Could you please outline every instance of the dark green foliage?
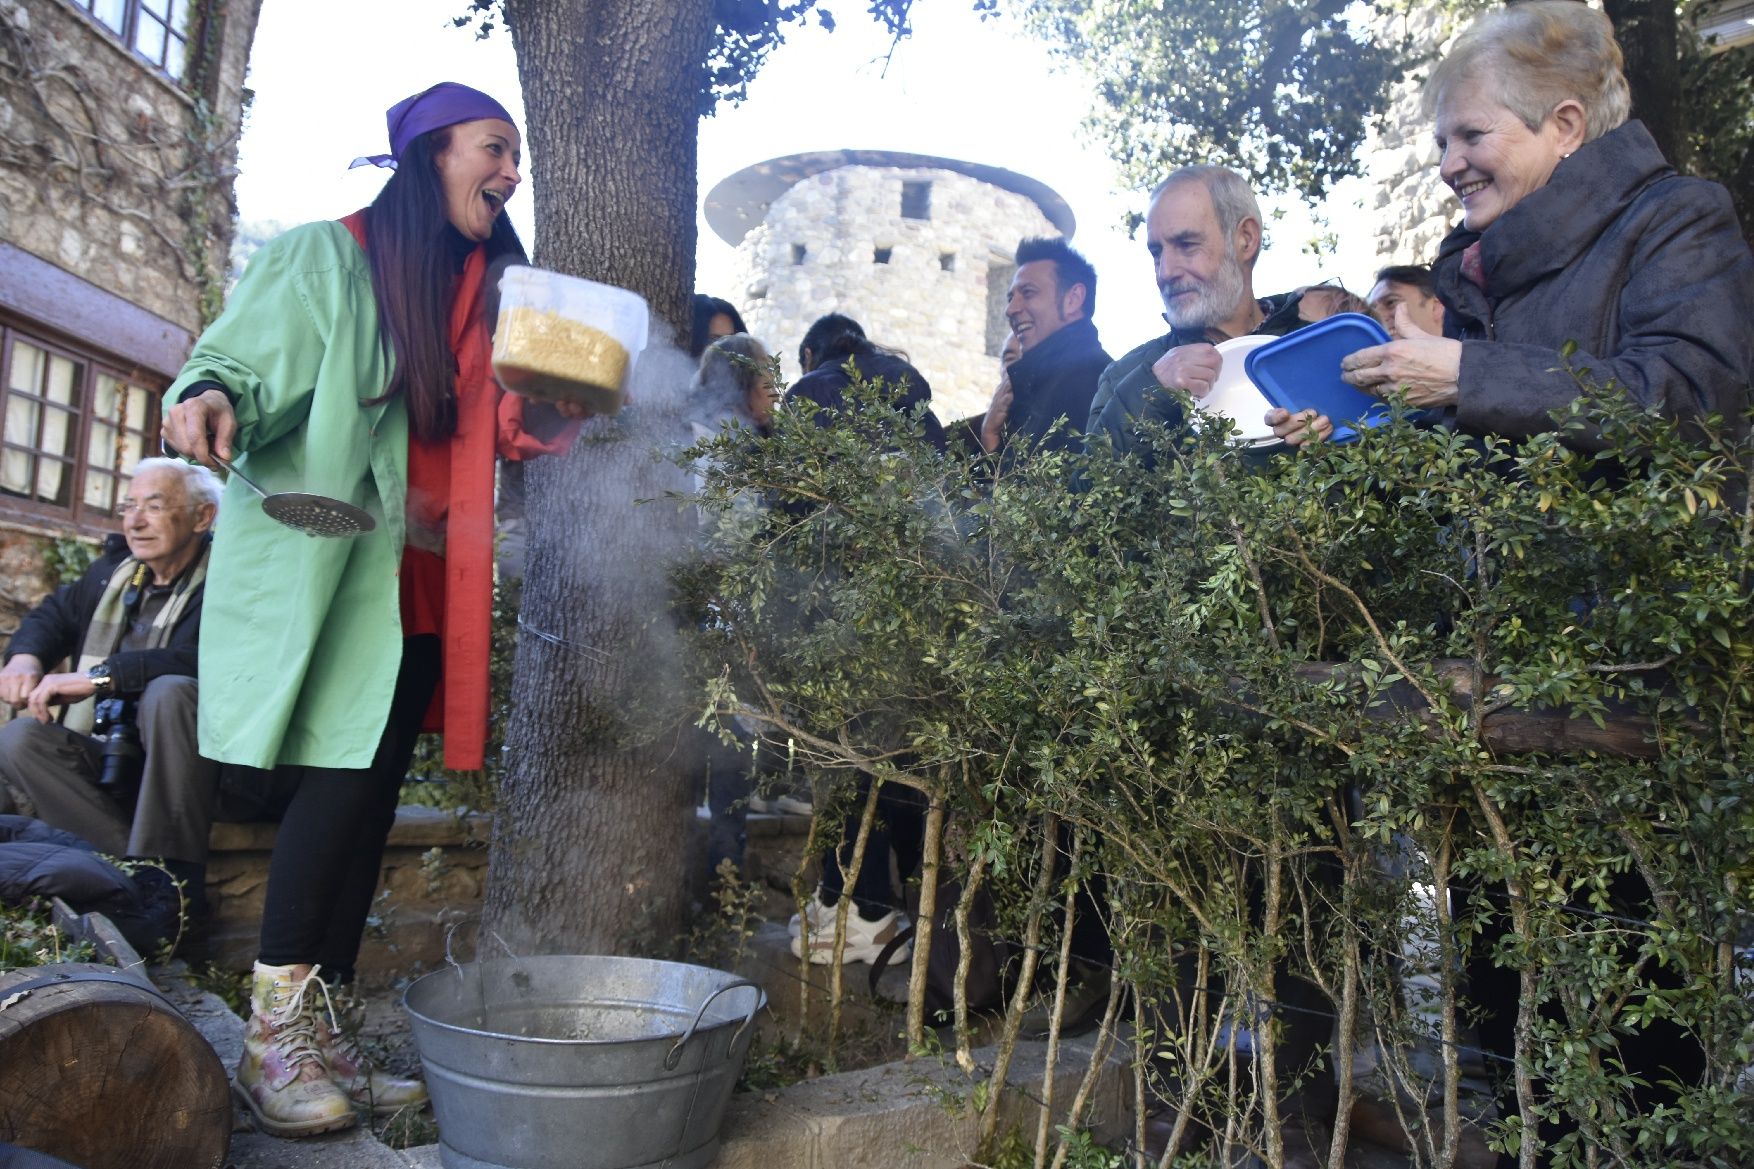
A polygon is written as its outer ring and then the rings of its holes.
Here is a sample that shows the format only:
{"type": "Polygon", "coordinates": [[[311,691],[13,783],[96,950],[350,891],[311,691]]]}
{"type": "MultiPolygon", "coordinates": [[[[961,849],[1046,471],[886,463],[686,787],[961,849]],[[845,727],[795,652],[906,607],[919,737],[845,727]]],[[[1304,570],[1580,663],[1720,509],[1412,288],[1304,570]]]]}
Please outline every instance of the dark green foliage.
{"type": "Polygon", "coordinates": [[[1314,202],[1340,177],[1358,173],[1355,157],[1369,120],[1383,108],[1389,87],[1409,64],[1405,45],[1373,33],[1361,18],[1392,10],[1390,0],[1360,6],[1337,0],[1297,3],[1274,0],[1132,0],[1102,4],[1089,0],[1019,0],[1022,16],[1064,57],[1092,74],[1097,102],[1087,122],[1119,164],[1125,186],[1147,190],[1177,165],[1218,162],[1235,167],[1269,191],[1295,191],[1314,202]]]}
{"type": "MultiPolygon", "coordinates": [[[[773,50],[784,43],[786,27],[812,19],[832,31],[836,22],[832,10],[818,0],[712,0],[717,32],[700,80],[700,114],[710,117],[719,102],[740,103],[747,95],[748,86],[773,50]]],[[[868,16],[882,24],[898,41],[910,34],[909,17],[914,0],[864,0],[868,16]]],[[[452,19],[457,27],[475,27],[478,36],[487,37],[504,19],[502,0],[466,0],[463,13],[452,19]]],[[[988,11],[997,0],[975,0],[975,8],[988,11]]]]}
{"type": "MultiPolygon", "coordinates": [[[[1262,1028],[1254,1056],[1232,1042],[1249,1004],[1285,998],[1292,972],[1358,1011],[1328,1069],[1373,1040],[1384,1053],[1376,1090],[1440,1099],[1458,1088],[1453,1054],[1471,1017],[1455,972],[1485,904],[1458,894],[1452,919],[1429,894],[1466,878],[1510,893],[1516,929],[1498,956],[1529,975],[1554,1020],[1531,1016],[1518,1064],[1546,1082],[1543,1105],[1581,1118],[1581,1140],[1556,1150],[1561,1163],[1666,1166],[1747,1164],[1750,1103],[1735,1079],[1750,1062],[1754,1023],[1734,945],[1749,913],[1754,815],[1746,799],[1754,701],[1753,516],[1740,494],[1747,445],[1675,430],[1602,393],[1569,424],[1601,427],[1614,455],[1578,455],[1554,436],[1487,446],[1398,422],[1349,447],[1326,446],[1252,466],[1216,434],[1155,433],[1156,467],[1098,452],[1076,460],[1082,492],[1068,494],[1065,456],[1020,459],[1008,469],[937,456],[902,418],[863,398],[853,423],[824,429],[784,411],[771,438],[732,433],[704,448],[717,465],[700,502],[720,519],[708,556],[689,573],[715,715],[735,713],[796,744],[830,787],[858,769],[941,796],[950,810],[946,859],[959,874],[982,868],[1016,936],[1038,927],[1044,963],[1055,960],[1058,931],[1044,910],[1093,869],[1107,873],[1107,917],[1119,974],[1140,989],[1158,1038],[1148,1074],[1171,1104],[1238,1121],[1236,1141],[1255,1142],[1291,1071],[1265,1067],[1279,1040],[1262,1028]],[[1712,1076],[1667,1114],[1635,1116],[1611,1038],[1659,1016],[1679,1020],[1706,1042],[1712,1076]],[[1079,868],[1032,890],[1046,832],[1064,831],[1087,849],[1079,868]],[[1507,725],[1537,707],[1570,714],[1577,728],[1607,727],[1599,741],[1508,732],[1507,725]],[[1609,883],[1633,871],[1658,890],[1651,921],[1610,912],[1609,883]],[[1659,989],[1659,970],[1680,972],[1681,989],[1659,989]]],[[[1454,1096],[1453,1115],[1480,1117],[1482,1102],[1454,1096]]]]}

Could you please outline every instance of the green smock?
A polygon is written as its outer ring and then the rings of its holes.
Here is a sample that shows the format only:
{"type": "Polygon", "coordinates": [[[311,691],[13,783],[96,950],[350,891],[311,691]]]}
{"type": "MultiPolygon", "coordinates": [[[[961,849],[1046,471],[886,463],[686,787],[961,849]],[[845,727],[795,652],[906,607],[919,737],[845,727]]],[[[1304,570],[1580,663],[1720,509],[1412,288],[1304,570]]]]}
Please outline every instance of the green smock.
{"type": "Polygon", "coordinates": [[[305,537],[267,518],[253,492],[235,476],[226,486],[211,557],[200,641],[199,746],[208,759],[263,768],[291,764],[364,769],[372,763],[386,721],[403,651],[397,575],[403,550],[409,426],[403,399],[368,406],[386,387],[391,361],[382,349],[368,260],[345,226],[335,221],[293,228],[254,255],[222,315],[203,333],[166,400],[199,380],[219,381],[235,396],[237,467],[269,491],[303,491],[342,499],[365,509],[379,521],[376,531],[353,539],[305,537]]]}

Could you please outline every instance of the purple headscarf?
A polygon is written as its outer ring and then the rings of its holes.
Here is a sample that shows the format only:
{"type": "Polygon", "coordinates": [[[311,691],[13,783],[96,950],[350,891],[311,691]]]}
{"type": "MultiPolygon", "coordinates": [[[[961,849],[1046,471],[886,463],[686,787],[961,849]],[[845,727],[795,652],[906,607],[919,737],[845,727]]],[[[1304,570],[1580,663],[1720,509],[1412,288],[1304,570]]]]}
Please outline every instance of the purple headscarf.
{"type": "Polygon", "coordinates": [[[367,164],[393,169],[404,150],[422,134],[458,123],[483,119],[497,119],[512,123],[513,119],[500,103],[483,92],[455,82],[441,82],[390,107],[386,116],[390,146],[390,153],[356,158],[349,169],[367,164]]]}

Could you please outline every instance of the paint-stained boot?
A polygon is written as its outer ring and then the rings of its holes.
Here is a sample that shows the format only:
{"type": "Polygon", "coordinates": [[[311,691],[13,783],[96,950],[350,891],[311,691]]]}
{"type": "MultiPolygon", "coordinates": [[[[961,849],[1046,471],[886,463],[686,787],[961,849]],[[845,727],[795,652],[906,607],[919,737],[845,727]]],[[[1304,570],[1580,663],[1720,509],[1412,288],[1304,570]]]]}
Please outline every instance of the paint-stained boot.
{"type": "Polygon", "coordinates": [[[387,1116],[405,1109],[418,1109],[427,1105],[428,1095],[424,1084],[420,1079],[396,1077],[376,1068],[364,1051],[355,1035],[343,1028],[332,1026],[330,1020],[319,1020],[319,1049],[327,1065],[332,1082],[348,1095],[353,1104],[369,1109],[374,1115],[387,1116]]]}
{"type": "Polygon", "coordinates": [[[294,978],[294,966],[268,966],[259,962],[255,966],[244,1051],[232,1086],[234,1094],[250,1111],[259,1130],[280,1137],[301,1137],[350,1127],[358,1120],[347,1094],[334,1083],[320,1046],[319,1032],[329,1024],[319,1017],[313,993],[328,993],[314,966],[303,978],[294,978]]]}

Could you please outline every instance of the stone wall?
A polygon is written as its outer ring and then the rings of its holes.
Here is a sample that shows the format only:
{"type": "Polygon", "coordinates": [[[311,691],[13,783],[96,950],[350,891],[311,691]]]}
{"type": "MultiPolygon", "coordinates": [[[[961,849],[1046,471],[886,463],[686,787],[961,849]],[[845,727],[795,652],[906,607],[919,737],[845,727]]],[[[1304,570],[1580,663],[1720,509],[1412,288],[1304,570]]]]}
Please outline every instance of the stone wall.
{"type": "Polygon", "coordinates": [[[989,273],[1001,290],[1008,283],[1012,253],[1023,237],[1059,234],[1031,199],[950,171],[853,166],[835,169],[799,182],[773,203],[763,222],[752,229],[737,249],[735,286],[724,294],[740,307],[750,330],[780,356],[787,381],[798,377],[797,347],[806,329],[819,315],[836,310],[858,319],[875,342],[904,350],[933,386],[935,412],[944,423],[983,412],[998,378],[997,344],[989,339],[989,273]],[[929,218],[902,217],[903,183],[931,183],[929,218]],[[887,262],[876,262],[877,249],[888,249],[887,262]]]}
{"type": "Polygon", "coordinates": [[[1439,59],[1465,25],[1468,17],[1446,5],[1417,5],[1408,12],[1377,18],[1379,36],[1409,38],[1417,61],[1409,76],[1394,87],[1386,112],[1369,133],[1364,147],[1365,173],[1374,188],[1370,206],[1376,218],[1375,250],[1378,267],[1395,264],[1428,264],[1436,258],[1438,245],[1460,216],[1459,204],[1438,177],[1438,156],[1431,119],[1422,108],[1424,82],[1432,63],[1439,59]]]}
{"type": "MultiPolygon", "coordinates": [[[[113,34],[66,0],[0,0],[0,238],[193,334],[217,302],[230,237],[237,138],[245,100],[244,75],[261,0],[195,0],[189,71],[181,86],[136,56],[113,34]]],[[[102,348],[104,337],[77,338],[102,348]]]]}
{"type": "MultiPolygon", "coordinates": [[[[448,934],[453,925],[480,917],[492,819],[482,813],[459,815],[430,808],[406,806],[399,809],[387,843],[379,887],[359,958],[359,980],[370,986],[387,985],[443,965],[448,934]]],[[[269,859],[279,826],[273,823],[216,823],[212,833],[207,886],[211,912],[204,939],[190,947],[190,956],[235,971],[248,971],[257,954],[269,859]]],[[[474,929],[462,932],[458,955],[465,960],[473,955],[474,929]]]]}

